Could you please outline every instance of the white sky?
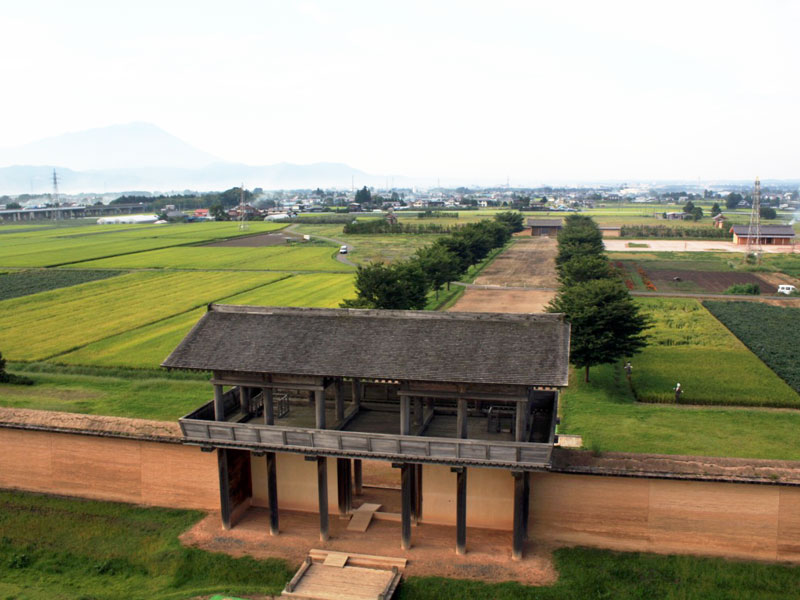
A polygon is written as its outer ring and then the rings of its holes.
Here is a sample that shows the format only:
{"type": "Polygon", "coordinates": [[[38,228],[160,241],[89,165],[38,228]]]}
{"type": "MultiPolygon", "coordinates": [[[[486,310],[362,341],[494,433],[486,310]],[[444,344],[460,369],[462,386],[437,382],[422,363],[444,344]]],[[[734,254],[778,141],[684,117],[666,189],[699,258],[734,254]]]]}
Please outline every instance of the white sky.
{"type": "Polygon", "coordinates": [[[1,0],[0,5],[0,146],[13,146],[57,134],[130,121],[152,122],[195,146],[228,160],[253,164],[339,162],[376,174],[398,174],[451,180],[526,183],[611,179],[800,178],[796,147],[800,131],[800,45],[797,34],[800,3],[786,1],[544,2],[335,1],[87,1],[1,0]]]}

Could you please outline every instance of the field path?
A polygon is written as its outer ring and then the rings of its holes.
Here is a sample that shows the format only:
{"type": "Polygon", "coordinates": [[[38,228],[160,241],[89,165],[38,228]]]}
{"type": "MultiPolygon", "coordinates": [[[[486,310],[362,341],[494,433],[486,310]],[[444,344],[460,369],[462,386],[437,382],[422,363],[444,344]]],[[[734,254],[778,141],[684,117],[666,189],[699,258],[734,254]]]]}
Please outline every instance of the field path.
{"type": "MultiPolygon", "coordinates": [[[[352,244],[348,244],[344,241],[329,237],[312,234],[311,237],[320,239],[324,241],[332,242],[340,246],[347,245],[349,250],[352,250],[356,247],[352,244]]],[[[355,267],[358,267],[358,265],[349,260],[348,256],[345,254],[336,253],[336,260],[344,264],[355,267]]],[[[297,224],[292,224],[284,231],[294,233],[297,226],[297,224]]]]}

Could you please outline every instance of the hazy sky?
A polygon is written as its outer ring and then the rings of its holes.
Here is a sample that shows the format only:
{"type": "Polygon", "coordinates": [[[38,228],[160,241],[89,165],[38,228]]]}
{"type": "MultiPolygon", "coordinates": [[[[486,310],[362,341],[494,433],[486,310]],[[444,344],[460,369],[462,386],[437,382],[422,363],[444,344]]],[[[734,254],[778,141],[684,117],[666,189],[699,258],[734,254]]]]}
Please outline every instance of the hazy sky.
{"type": "Polygon", "coordinates": [[[435,177],[447,180],[529,183],[607,179],[728,178],[800,178],[796,147],[800,136],[800,45],[797,41],[800,2],[609,2],[508,2],[497,0],[478,2],[404,2],[176,1],[62,1],[2,0],[0,15],[0,146],[11,146],[66,132],[131,121],[150,121],[197,147],[228,160],[256,164],[340,161],[372,173],[435,177]]]}

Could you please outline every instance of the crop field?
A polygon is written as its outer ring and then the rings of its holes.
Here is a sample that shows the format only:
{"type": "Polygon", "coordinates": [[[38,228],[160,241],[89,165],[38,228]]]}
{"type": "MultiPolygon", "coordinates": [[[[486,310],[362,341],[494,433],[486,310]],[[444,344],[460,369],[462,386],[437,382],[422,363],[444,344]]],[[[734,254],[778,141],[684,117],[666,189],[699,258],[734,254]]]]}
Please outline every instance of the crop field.
{"type": "MultiPolygon", "coordinates": [[[[156,368],[179,343],[207,309],[199,308],[129,331],[111,336],[55,358],[54,362],[76,365],[89,365],[115,367],[156,368]]],[[[216,299],[218,303],[276,306],[297,306],[331,308],[337,307],[342,300],[353,295],[353,279],[352,275],[327,274],[306,274],[280,278],[273,282],[233,296],[216,299]]]]}
{"type": "Polygon", "coordinates": [[[0,336],[4,356],[11,360],[41,360],[130,329],[145,325],[231,295],[269,283],[281,275],[261,273],[191,272],[167,273],[139,272],[117,277],[7,300],[0,302],[0,336]]]}
{"type": "Polygon", "coordinates": [[[798,333],[800,326],[800,308],[773,306],[760,303],[707,301],[702,304],[751,350],[796,391],[800,393],[800,346],[798,342],[798,333]]]}
{"type": "Polygon", "coordinates": [[[239,231],[236,224],[209,222],[203,223],[152,225],[89,225],[64,229],[55,227],[36,231],[6,234],[0,247],[0,267],[41,267],[68,264],[100,258],[175,246],[212,241],[241,235],[273,231],[286,226],[274,223],[253,223],[250,230],[243,232],[239,231]]]}
{"type": "Polygon", "coordinates": [[[312,271],[345,272],[355,270],[351,266],[338,262],[335,257],[339,247],[332,246],[318,246],[287,245],[283,246],[249,247],[211,247],[207,246],[175,247],[114,257],[81,263],[79,267],[123,269],[150,268],[215,269],[243,270],[302,271],[312,271]]]}
{"type": "Polygon", "coordinates": [[[653,321],[653,328],[648,330],[649,346],[632,358],[633,370],[632,382],[637,398],[642,401],[660,403],[675,403],[673,389],[679,381],[683,390],[681,403],[723,405],[786,407],[800,408],[800,396],[719,322],[697,300],[673,298],[640,298],[636,300],[653,321]]]}
{"type": "MultiPolygon", "coordinates": [[[[755,273],[729,270],[721,270],[722,263],[710,264],[719,268],[707,271],[695,269],[659,269],[652,267],[657,261],[618,260],[613,263],[621,272],[624,280],[630,289],[669,292],[704,293],[723,293],[732,285],[753,283],[759,286],[762,294],[774,294],[777,290],[777,286],[755,273]]],[[[689,263],[693,268],[699,265],[689,263]]]]}
{"type": "Polygon", "coordinates": [[[71,286],[96,280],[109,278],[121,273],[117,271],[105,270],[98,271],[84,270],[68,271],[52,269],[37,269],[6,273],[0,273],[0,301],[8,299],[71,286]]]}

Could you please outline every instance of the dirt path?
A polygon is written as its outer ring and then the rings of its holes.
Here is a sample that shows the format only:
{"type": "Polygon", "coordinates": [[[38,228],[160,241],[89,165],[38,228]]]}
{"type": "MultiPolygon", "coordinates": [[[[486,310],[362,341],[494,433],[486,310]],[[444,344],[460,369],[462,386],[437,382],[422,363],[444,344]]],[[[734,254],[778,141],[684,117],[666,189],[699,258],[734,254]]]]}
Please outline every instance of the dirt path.
{"type": "Polygon", "coordinates": [[[546,305],[555,297],[556,291],[530,290],[506,290],[499,288],[491,289],[469,288],[450,310],[464,312],[526,313],[537,312],[544,312],[546,305]]]}
{"type": "MultiPolygon", "coordinates": [[[[347,244],[346,242],[332,238],[316,235],[310,235],[314,238],[334,243],[340,246],[347,246],[349,251],[351,251],[356,247],[352,244],[347,244]]],[[[336,260],[344,264],[355,267],[358,267],[358,265],[349,260],[348,256],[337,252],[336,256],[336,260]]],[[[295,232],[297,224],[289,226],[285,231],[298,235],[295,232]]]]}

